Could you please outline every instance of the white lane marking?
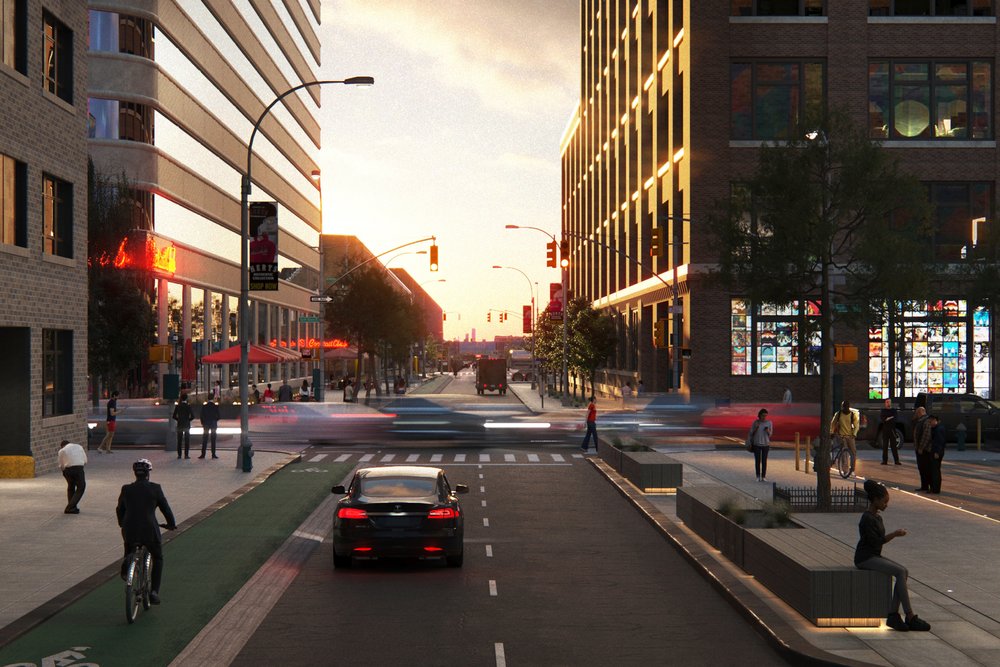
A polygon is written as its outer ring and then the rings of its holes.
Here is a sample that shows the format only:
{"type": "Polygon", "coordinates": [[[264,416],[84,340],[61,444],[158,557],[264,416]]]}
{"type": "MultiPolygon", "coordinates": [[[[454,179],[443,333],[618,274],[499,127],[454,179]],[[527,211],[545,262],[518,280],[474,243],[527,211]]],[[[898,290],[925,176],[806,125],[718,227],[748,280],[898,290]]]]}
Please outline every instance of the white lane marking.
{"type": "Polygon", "coordinates": [[[506,667],[505,652],[503,643],[497,642],[493,645],[495,646],[496,666],[499,667],[506,667]]]}
{"type": "Polygon", "coordinates": [[[367,462],[371,461],[374,457],[374,454],[364,454],[359,460],[359,462],[367,462]]]}
{"type": "Polygon", "coordinates": [[[381,462],[390,462],[395,458],[395,454],[386,454],[381,458],[381,462]]]}
{"type": "Polygon", "coordinates": [[[441,462],[444,455],[440,454],[433,454],[430,459],[431,464],[432,463],[441,462]]]}
{"type": "Polygon", "coordinates": [[[313,457],[308,461],[310,462],[317,462],[321,461],[327,457],[328,455],[324,453],[325,454],[318,454],[313,457]]]}
{"type": "Polygon", "coordinates": [[[513,454],[506,454],[505,453],[504,458],[506,462],[514,462],[515,460],[515,455],[513,454]]]}
{"type": "Polygon", "coordinates": [[[491,545],[485,545],[486,555],[488,557],[493,557],[493,550],[491,545]]]}
{"type": "Polygon", "coordinates": [[[577,459],[583,459],[584,457],[584,455],[582,454],[576,453],[572,455],[572,458],[577,459]]]}
{"type": "Polygon", "coordinates": [[[486,500],[482,500],[481,503],[482,507],[486,507],[487,506],[487,502],[486,500]]]}
{"type": "Polygon", "coordinates": [[[490,596],[495,597],[497,596],[497,587],[496,580],[489,580],[489,586],[490,596]]]}
{"type": "Polygon", "coordinates": [[[529,462],[535,462],[535,463],[539,462],[539,456],[536,454],[528,454],[527,457],[529,462]]]}
{"type": "Polygon", "coordinates": [[[406,462],[410,463],[415,462],[419,459],[420,454],[411,454],[406,458],[406,462]]]}
{"type": "Polygon", "coordinates": [[[464,454],[456,454],[455,457],[455,462],[464,462],[466,459],[466,455],[464,454]]]}
{"type": "Polygon", "coordinates": [[[484,475],[483,473],[479,473],[478,476],[479,479],[484,479],[484,475]]]}
{"type": "Polygon", "coordinates": [[[480,487],[480,491],[481,493],[485,493],[485,486],[481,485],[480,487]]]}
{"type": "Polygon", "coordinates": [[[482,462],[490,462],[491,459],[489,454],[480,454],[479,457],[479,461],[482,462]]]}
{"type": "Polygon", "coordinates": [[[483,523],[484,527],[489,527],[489,519],[485,517],[483,519],[483,523]]]}
{"type": "Polygon", "coordinates": [[[305,539],[311,540],[319,543],[323,542],[324,536],[300,530],[293,531],[293,536],[300,538],[305,539]]]}
{"type": "Polygon", "coordinates": [[[559,454],[552,454],[551,456],[554,462],[562,462],[565,460],[563,456],[559,454]]]}
{"type": "Polygon", "coordinates": [[[335,459],[335,462],[344,462],[348,460],[352,455],[350,454],[342,454],[335,459]]]}

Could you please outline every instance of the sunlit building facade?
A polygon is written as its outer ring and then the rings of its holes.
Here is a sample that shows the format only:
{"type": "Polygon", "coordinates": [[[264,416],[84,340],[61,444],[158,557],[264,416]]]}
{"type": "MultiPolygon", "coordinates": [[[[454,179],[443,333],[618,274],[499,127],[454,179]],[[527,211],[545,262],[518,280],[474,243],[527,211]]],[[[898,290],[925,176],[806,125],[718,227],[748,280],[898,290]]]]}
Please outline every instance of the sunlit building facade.
{"type": "MultiPolygon", "coordinates": [[[[124,396],[161,396],[173,386],[166,376],[176,376],[200,392],[221,377],[224,388],[237,385],[237,367],[188,365],[198,370],[192,379],[183,367],[185,348],[197,358],[238,343],[238,305],[240,289],[240,182],[247,165],[247,145],[255,122],[272,99],[299,83],[318,79],[320,7],[318,0],[212,2],[207,0],[89,1],[89,153],[100,172],[113,177],[123,173],[132,185],[144,230],[131,249],[139,255],[143,244],[155,246],[151,266],[157,281],[150,300],[158,315],[152,344],[171,345],[174,360],[139,369],[121,390],[124,396]]],[[[250,292],[250,342],[296,348],[320,336],[315,306],[308,300],[318,286],[320,207],[318,174],[320,87],[291,94],[263,122],[253,144],[251,201],[277,202],[279,279],[276,290],[250,292]]],[[[251,367],[251,380],[260,382],[309,376],[313,364],[309,362],[251,367]]]]}
{"type": "MultiPolygon", "coordinates": [[[[581,99],[562,140],[563,181],[562,228],[571,246],[570,291],[615,314],[620,327],[620,348],[602,378],[608,393],[640,377],[649,391],[674,390],[737,400],[778,401],[787,386],[798,400],[818,400],[818,342],[810,326],[823,305],[806,299],[783,305],[754,304],[711,285],[705,277],[718,258],[712,239],[699,225],[755,168],[761,142],[785,140],[810,109],[843,108],[925,185],[934,215],[933,255],[941,261],[956,262],[994,225],[997,174],[995,73],[998,38],[996,1],[884,0],[697,0],[584,0],[581,5],[581,99]],[[654,233],[663,233],[664,253],[651,257],[654,233]],[[658,321],[665,334],[662,348],[652,345],[658,321]]],[[[996,394],[995,313],[967,301],[962,293],[943,293],[926,303],[908,304],[887,322],[872,322],[867,330],[837,331],[837,342],[857,345],[858,362],[836,365],[835,389],[851,399],[912,396],[921,391],[996,394]]]]}
{"type": "Polygon", "coordinates": [[[85,443],[87,347],[87,252],[86,43],[87,11],[76,0],[21,0],[0,3],[0,107],[4,112],[0,130],[0,327],[0,403],[0,477],[27,477],[56,468],[56,453],[63,438],[85,443]]]}

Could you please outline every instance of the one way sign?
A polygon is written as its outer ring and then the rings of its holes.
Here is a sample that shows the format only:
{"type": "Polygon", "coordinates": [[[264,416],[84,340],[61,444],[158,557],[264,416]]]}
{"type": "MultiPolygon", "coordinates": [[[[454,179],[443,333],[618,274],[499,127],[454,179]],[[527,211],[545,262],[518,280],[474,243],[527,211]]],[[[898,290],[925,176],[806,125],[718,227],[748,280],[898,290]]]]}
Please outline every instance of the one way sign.
{"type": "Polygon", "coordinates": [[[328,303],[333,301],[333,297],[326,295],[314,295],[310,297],[310,302],[317,302],[328,303]]]}

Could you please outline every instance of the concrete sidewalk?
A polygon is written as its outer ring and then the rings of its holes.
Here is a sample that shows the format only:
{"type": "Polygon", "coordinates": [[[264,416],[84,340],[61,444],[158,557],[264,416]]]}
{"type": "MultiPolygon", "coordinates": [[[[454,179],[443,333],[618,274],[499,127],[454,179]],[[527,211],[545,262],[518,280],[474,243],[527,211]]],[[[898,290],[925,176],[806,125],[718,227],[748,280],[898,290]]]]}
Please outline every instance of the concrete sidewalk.
{"type": "MultiPolygon", "coordinates": [[[[72,590],[75,586],[102,571],[116,568],[122,557],[122,541],[114,510],[121,486],[134,480],[131,465],[137,458],[147,458],[153,463],[152,480],[162,485],[178,524],[223,501],[230,495],[297,457],[294,453],[256,450],[253,461],[254,472],[244,473],[235,469],[235,450],[221,448],[218,460],[194,458],[179,461],[173,453],[157,449],[118,449],[110,455],[89,451],[86,469],[87,486],[78,515],[63,514],[67,499],[65,480],[58,471],[29,479],[0,479],[0,561],[5,565],[0,570],[0,646],[9,639],[10,624],[32,612],[44,614],[44,604],[72,590]]],[[[170,565],[167,561],[164,571],[169,572],[170,565]]]]}

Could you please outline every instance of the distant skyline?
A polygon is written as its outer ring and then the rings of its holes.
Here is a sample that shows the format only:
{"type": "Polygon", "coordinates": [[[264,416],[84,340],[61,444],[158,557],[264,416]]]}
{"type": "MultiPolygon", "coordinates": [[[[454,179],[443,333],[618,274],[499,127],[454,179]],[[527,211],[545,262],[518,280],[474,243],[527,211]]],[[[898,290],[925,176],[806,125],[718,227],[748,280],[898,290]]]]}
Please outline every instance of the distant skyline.
{"type": "Polygon", "coordinates": [[[407,270],[449,314],[444,324],[444,338],[463,340],[475,328],[478,339],[521,334],[521,306],[530,303],[529,284],[537,281],[539,310],[547,303],[549,282],[559,282],[559,270],[545,268],[545,237],[539,232],[503,229],[507,223],[538,227],[559,236],[561,202],[559,143],[579,96],[579,3],[575,0],[488,2],[448,0],[431,4],[415,0],[341,0],[323,2],[321,77],[335,80],[357,75],[373,75],[376,86],[365,88],[326,86],[323,91],[321,160],[325,233],[356,235],[374,253],[426,236],[436,235],[440,251],[440,272],[430,273],[427,255],[403,255],[390,264],[407,270]],[[517,312],[503,324],[485,321],[490,308],[517,312]],[[529,278],[515,271],[491,269],[493,265],[517,267],[529,278]]]}

